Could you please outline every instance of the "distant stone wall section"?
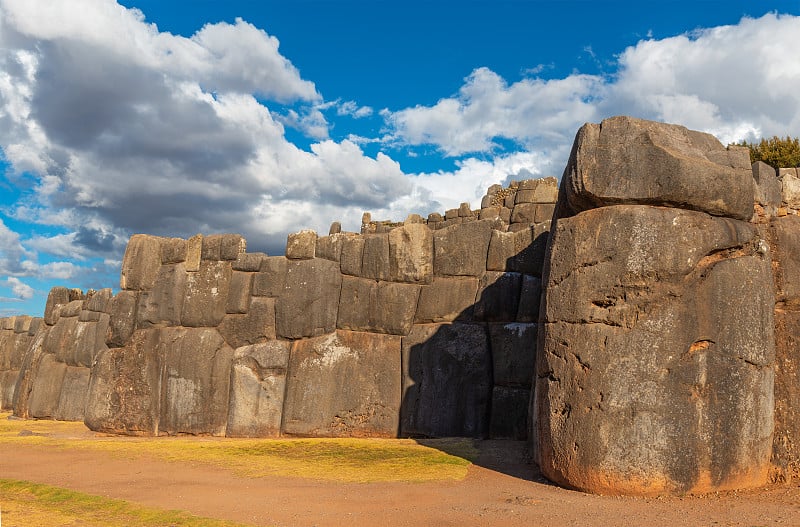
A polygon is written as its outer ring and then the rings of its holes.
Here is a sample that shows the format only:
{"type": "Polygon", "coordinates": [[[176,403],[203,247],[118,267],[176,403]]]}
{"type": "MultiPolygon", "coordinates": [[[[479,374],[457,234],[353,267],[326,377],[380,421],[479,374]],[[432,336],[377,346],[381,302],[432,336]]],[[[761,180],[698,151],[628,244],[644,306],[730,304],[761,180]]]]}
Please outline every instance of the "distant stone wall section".
{"type": "Polygon", "coordinates": [[[14,410],[20,417],[82,419],[94,430],[130,434],[205,434],[243,437],[302,436],[455,436],[525,439],[536,341],[541,269],[557,187],[554,177],[489,188],[482,210],[470,211],[468,206],[423,218],[414,214],[402,223],[372,222],[366,213],[362,233],[345,233],[334,224],[328,237],[305,230],[288,236],[285,257],[246,252],[246,241],[237,234],[198,236],[186,239],[134,235],[129,242],[121,265],[121,291],[113,297],[110,290],[88,293],[56,287],[49,295],[41,336],[27,351],[14,410]]]}

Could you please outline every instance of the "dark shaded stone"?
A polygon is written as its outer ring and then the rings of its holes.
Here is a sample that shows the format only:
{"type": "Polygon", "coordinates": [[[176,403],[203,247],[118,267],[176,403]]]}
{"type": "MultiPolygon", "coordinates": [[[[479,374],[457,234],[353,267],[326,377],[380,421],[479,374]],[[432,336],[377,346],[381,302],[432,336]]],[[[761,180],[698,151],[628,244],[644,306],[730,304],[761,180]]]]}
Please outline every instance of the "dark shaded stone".
{"type": "Polygon", "coordinates": [[[522,276],[518,273],[505,273],[488,271],[479,281],[477,297],[473,312],[475,320],[497,322],[512,322],[517,320],[517,311],[520,301],[520,295],[522,276]]]}
{"type": "Polygon", "coordinates": [[[530,396],[530,389],[517,387],[495,386],[492,393],[492,409],[490,427],[490,437],[494,439],[527,440],[527,421],[530,396]]]}
{"type": "Polygon", "coordinates": [[[493,365],[493,380],[495,385],[524,387],[530,388],[533,380],[535,365],[537,338],[537,324],[510,323],[506,324],[489,324],[489,328],[493,365]]]}
{"type": "Polygon", "coordinates": [[[401,408],[400,435],[406,437],[487,437],[489,430],[489,417],[492,387],[491,356],[485,328],[479,325],[454,323],[446,324],[415,325],[408,336],[403,338],[402,348],[403,358],[403,400],[401,408]]]}

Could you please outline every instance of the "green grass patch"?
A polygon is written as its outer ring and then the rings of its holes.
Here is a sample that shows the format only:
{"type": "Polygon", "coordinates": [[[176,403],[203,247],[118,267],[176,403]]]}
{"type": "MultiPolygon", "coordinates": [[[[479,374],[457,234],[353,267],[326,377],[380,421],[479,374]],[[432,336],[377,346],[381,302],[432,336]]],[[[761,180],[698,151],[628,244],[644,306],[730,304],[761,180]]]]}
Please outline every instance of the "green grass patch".
{"type": "Polygon", "coordinates": [[[0,443],[37,444],[52,447],[101,451],[131,459],[146,457],[175,462],[201,463],[233,470],[237,474],[248,477],[283,476],[345,482],[419,482],[463,479],[478,453],[471,439],[449,439],[417,441],[406,439],[245,439],[178,437],[143,438],[137,437],[91,437],[82,423],[6,420],[7,414],[0,414],[0,443]]]}
{"type": "Polygon", "coordinates": [[[52,486],[14,480],[0,479],[0,506],[3,524],[9,527],[18,526],[57,527],[78,525],[89,527],[161,527],[165,526],[196,527],[236,527],[246,525],[238,523],[195,516],[183,511],[167,510],[138,506],[122,500],[105,498],[52,486]]]}

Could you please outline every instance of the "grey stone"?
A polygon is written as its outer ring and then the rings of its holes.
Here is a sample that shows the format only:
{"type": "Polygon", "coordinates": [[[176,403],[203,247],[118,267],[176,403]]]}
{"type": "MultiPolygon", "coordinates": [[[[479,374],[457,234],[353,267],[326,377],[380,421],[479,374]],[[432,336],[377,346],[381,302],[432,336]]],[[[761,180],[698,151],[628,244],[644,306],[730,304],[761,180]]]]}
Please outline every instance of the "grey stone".
{"type": "Polygon", "coordinates": [[[86,307],[87,310],[95,312],[106,313],[110,313],[110,303],[113,296],[113,292],[111,288],[106,288],[95,292],[88,300],[86,307]]]}
{"type": "Polygon", "coordinates": [[[495,386],[492,393],[492,406],[490,426],[490,438],[497,439],[516,440],[521,441],[527,439],[527,420],[530,395],[530,389],[517,387],[495,386]]]}
{"type": "Polygon", "coordinates": [[[357,235],[344,233],[335,233],[325,237],[321,237],[317,239],[315,257],[340,262],[343,248],[346,238],[357,235]]]}
{"type": "Polygon", "coordinates": [[[202,237],[201,246],[201,260],[216,261],[221,260],[221,256],[222,234],[210,234],[202,237]]]}
{"type": "Polygon", "coordinates": [[[788,207],[794,209],[800,209],[800,177],[797,176],[795,172],[784,169],[781,169],[781,182],[782,202],[788,207]]]}
{"type": "Polygon", "coordinates": [[[53,418],[57,420],[70,421],[84,421],[84,412],[88,394],[88,388],[90,373],[89,367],[78,367],[68,366],[65,372],[59,396],[57,401],[57,405],[53,414],[53,418]]]}
{"type": "Polygon", "coordinates": [[[226,313],[233,314],[242,314],[248,312],[251,295],[251,289],[254,273],[249,273],[237,271],[232,271],[229,286],[226,313]]]}
{"type": "Polygon", "coordinates": [[[203,237],[200,233],[187,240],[187,254],[185,264],[185,268],[187,272],[197,272],[200,268],[200,264],[202,257],[203,237]]]}
{"type": "Polygon", "coordinates": [[[109,333],[107,339],[108,346],[118,347],[125,346],[132,335],[135,329],[137,317],[137,309],[139,293],[132,291],[121,291],[113,297],[110,303],[110,318],[109,333]]]}
{"type": "Polygon", "coordinates": [[[776,308],[775,316],[776,330],[775,396],[775,423],[771,461],[777,470],[777,479],[788,483],[800,477],[800,414],[800,352],[800,312],[776,308]]]}
{"type": "Polygon", "coordinates": [[[761,485],[766,481],[772,442],[773,412],[773,304],[769,252],[763,251],[757,229],[752,224],[685,210],[629,205],[588,210],[573,217],[558,219],[551,245],[537,360],[535,416],[539,461],[543,474],[555,482],[585,491],[612,494],[645,494],[702,492],[761,485]]]}
{"type": "Polygon", "coordinates": [[[346,275],[357,276],[361,276],[361,273],[365,240],[364,236],[348,236],[343,240],[340,261],[341,273],[346,275]]]}
{"type": "Polygon", "coordinates": [[[107,349],[98,356],[96,364],[91,370],[84,422],[91,430],[108,433],[138,435],[158,435],[161,401],[162,379],[161,371],[164,366],[164,349],[160,347],[160,329],[152,329],[137,330],[131,337],[126,347],[107,349]]]}
{"type": "Polygon", "coordinates": [[[226,307],[230,284],[231,270],[230,264],[226,262],[203,260],[197,273],[189,273],[186,280],[186,293],[181,312],[181,325],[187,327],[215,327],[219,325],[226,313],[226,307]]]}
{"type": "Polygon", "coordinates": [[[496,230],[492,230],[488,252],[486,270],[493,271],[499,271],[503,272],[511,268],[510,262],[516,256],[517,252],[515,244],[515,233],[511,232],[503,232],[496,230]]]}
{"type": "Polygon", "coordinates": [[[338,321],[337,328],[358,331],[369,331],[402,335],[407,334],[411,327],[418,302],[420,286],[388,282],[376,282],[372,280],[345,276],[342,281],[338,321]]]}
{"type": "Polygon", "coordinates": [[[474,308],[474,319],[479,321],[508,322],[516,321],[519,303],[522,278],[519,273],[506,273],[490,271],[480,278],[476,302],[474,308]]]}
{"type": "Polygon", "coordinates": [[[252,297],[248,313],[244,314],[227,314],[217,329],[229,345],[234,348],[265,341],[276,337],[275,320],[275,309],[276,299],[269,297],[252,297]]]}
{"type": "Polygon", "coordinates": [[[185,262],[187,257],[187,250],[188,246],[186,240],[179,238],[161,238],[161,264],[175,264],[185,262]]]}
{"type": "Polygon", "coordinates": [[[402,348],[403,360],[403,401],[401,407],[400,435],[406,437],[487,437],[489,430],[489,417],[492,387],[491,356],[485,328],[479,325],[454,323],[448,324],[414,325],[408,337],[403,338],[402,348]]]}
{"type": "Polygon", "coordinates": [[[444,217],[439,213],[432,213],[428,215],[428,223],[438,223],[444,221],[444,217]]]}
{"type": "Polygon", "coordinates": [[[162,399],[158,432],[170,434],[208,434],[218,436],[225,436],[229,403],[230,375],[233,352],[216,330],[205,328],[168,328],[161,330],[159,346],[163,348],[162,354],[165,366],[162,383],[162,399]]]}
{"type": "Polygon", "coordinates": [[[289,360],[290,342],[272,340],[268,342],[236,348],[231,370],[230,392],[226,435],[230,437],[276,437],[280,435],[288,364],[289,360]]]}
{"type": "Polygon", "coordinates": [[[389,263],[389,235],[386,233],[365,236],[362,260],[361,276],[365,278],[370,278],[376,280],[390,280],[389,263]]]}
{"type": "Polygon", "coordinates": [[[154,284],[151,290],[140,293],[138,300],[139,304],[136,310],[137,327],[142,328],[154,325],[161,325],[174,326],[181,325],[181,315],[186,297],[187,273],[183,264],[169,264],[161,266],[154,284]]]}
{"type": "Polygon", "coordinates": [[[681,126],[659,123],[626,117],[612,117],[599,124],[586,124],[578,132],[563,179],[562,189],[572,214],[596,207],[618,204],[661,205],[700,211],[719,216],[725,216],[748,221],[753,215],[754,191],[755,187],[749,160],[745,166],[737,149],[728,150],[711,135],[688,130],[681,126]]]}
{"type": "Polygon", "coordinates": [[[325,437],[396,437],[400,402],[401,337],[339,330],[332,334],[295,342],[291,354],[284,410],[283,433],[289,435],[325,437]]]}
{"type": "Polygon", "coordinates": [[[287,259],[312,259],[315,255],[317,239],[317,235],[315,231],[311,230],[303,230],[298,232],[289,234],[287,238],[286,255],[287,259]]]}
{"type": "Polygon", "coordinates": [[[413,223],[390,230],[388,239],[389,247],[389,279],[398,282],[423,283],[429,283],[433,274],[433,234],[428,227],[420,223],[413,223]]]}
{"type": "Polygon", "coordinates": [[[252,295],[257,296],[276,297],[282,294],[286,279],[288,265],[288,261],[284,256],[266,257],[262,262],[260,272],[254,275],[252,287],[252,295]]]}
{"type": "Polygon", "coordinates": [[[246,241],[240,234],[232,234],[222,234],[220,241],[220,260],[227,261],[237,261],[240,255],[246,253],[246,241]]]}
{"type": "Polygon", "coordinates": [[[775,208],[780,207],[782,199],[782,182],[777,178],[775,169],[762,161],[758,161],[752,164],[753,176],[756,184],[755,189],[755,201],[764,207],[775,208]]]}
{"type": "Polygon", "coordinates": [[[421,291],[415,319],[415,323],[423,323],[461,321],[471,321],[473,316],[473,308],[476,297],[478,285],[478,279],[473,277],[435,277],[430,285],[423,287],[421,291]]]}
{"type": "Polygon", "coordinates": [[[156,280],[161,262],[161,238],[142,234],[134,234],[129,241],[123,259],[121,270],[120,287],[124,290],[148,290],[152,288],[156,280]]]}
{"type": "Polygon", "coordinates": [[[232,270],[236,271],[251,272],[256,272],[260,270],[263,260],[268,257],[265,253],[258,252],[254,253],[240,253],[236,260],[232,262],[232,270]]]}
{"type": "Polygon", "coordinates": [[[519,306],[517,312],[517,322],[538,322],[541,297],[541,278],[530,275],[522,275],[522,281],[519,306]]]}
{"type": "Polygon", "coordinates": [[[34,377],[28,405],[29,416],[33,418],[53,418],[56,413],[67,365],[56,360],[55,356],[51,354],[43,354],[34,377]]]}
{"type": "Polygon", "coordinates": [[[341,233],[342,227],[341,228],[341,223],[337,221],[336,221],[331,224],[331,225],[329,229],[329,235],[341,233]]]}
{"type": "Polygon", "coordinates": [[[434,273],[439,276],[455,276],[459,275],[474,276],[480,276],[485,272],[489,244],[492,230],[490,220],[481,220],[462,225],[445,228],[434,232],[434,273]]]}
{"type": "Polygon", "coordinates": [[[779,218],[773,218],[770,224],[770,243],[773,259],[777,262],[774,276],[776,301],[785,301],[800,298],[800,216],[793,215],[779,218]]]}
{"type": "Polygon", "coordinates": [[[537,339],[537,323],[507,323],[505,324],[489,324],[489,331],[493,364],[493,380],[495,385],[524,387],[530,388],[533,380],[535,364],[537,339]]]}
{"type": "Polygon", "coordinates": [[[335,262],[321,259],[289,261],[287,265],[286,278],[283,291],[276,304],[276,329],[278,336],[291,339],[316,336],[332,332],[336,326],[342,277],[335,262]]]}

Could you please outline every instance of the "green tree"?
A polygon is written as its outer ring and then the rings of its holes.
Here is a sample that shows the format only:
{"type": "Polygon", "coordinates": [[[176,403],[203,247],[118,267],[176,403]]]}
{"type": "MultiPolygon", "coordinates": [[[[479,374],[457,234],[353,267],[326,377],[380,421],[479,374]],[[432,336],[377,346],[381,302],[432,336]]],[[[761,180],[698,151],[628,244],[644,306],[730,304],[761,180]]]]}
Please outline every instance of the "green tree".
{"type": "Polygon", "coordinates": [[[774,137],[767,139],[761,139],[760,142],[751,144],[744,141],[737,144],[740,146],[747,146],[749,150],[751,163],[758,161],[762,161],[777,169],[780,168],[790,168],[800,166],[800,140],[797,138],[792,138],[788,136],[785,138],[774,137]]]}

